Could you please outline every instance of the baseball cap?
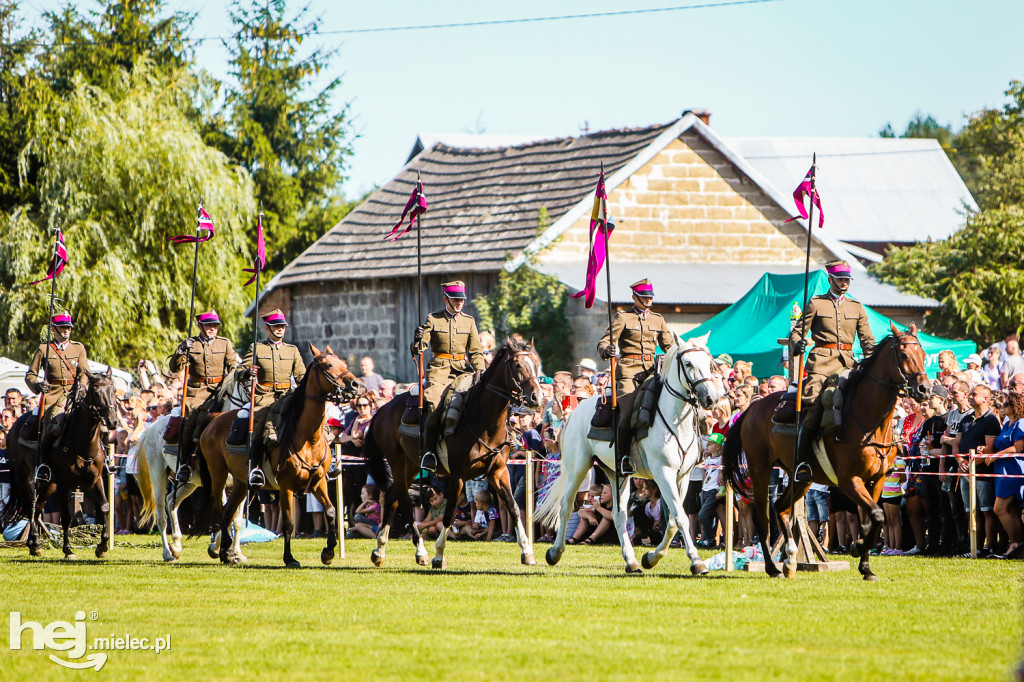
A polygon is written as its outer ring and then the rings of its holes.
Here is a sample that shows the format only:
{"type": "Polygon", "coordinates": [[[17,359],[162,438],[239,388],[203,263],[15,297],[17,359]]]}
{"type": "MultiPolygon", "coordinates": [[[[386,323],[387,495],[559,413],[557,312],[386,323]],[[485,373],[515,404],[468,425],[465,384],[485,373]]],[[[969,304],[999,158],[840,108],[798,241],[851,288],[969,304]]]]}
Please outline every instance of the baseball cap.
{"type": "Polygon", "coordinates": [[[939,384],[934,384],[931,389],[930,395],[935,396],[939,396],[945,399],[949,399],[949,393],[947,389],[943,385],[939,384]]]}

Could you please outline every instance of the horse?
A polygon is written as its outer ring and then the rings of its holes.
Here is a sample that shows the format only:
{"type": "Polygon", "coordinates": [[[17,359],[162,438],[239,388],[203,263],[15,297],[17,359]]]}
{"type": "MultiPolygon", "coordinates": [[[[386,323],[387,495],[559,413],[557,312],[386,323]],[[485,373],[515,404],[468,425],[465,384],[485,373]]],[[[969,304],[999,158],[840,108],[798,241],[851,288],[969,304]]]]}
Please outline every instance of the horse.
{"type": "MultiPolygon", "coordinates": [[[[57,442],[51,445],[50,468],[53,476],[49,483],[39,482],[33,492],[33,473],[36,462],[36,455],[20,446],[20,434],[29,422],[29,414],[22,415],[14,424],[8,438],[8,456],[12,479],[11,498],[0,522],[1,527],[28,513],[33,493],[36,497],[34,518],[30,519],[27,545],[32,556],[42,555],[38,537],[44,505],[49,495],[58,492],[63,536],[63,551],[66,559],[77,558],[70,544],[69,528],[72,518],[71,492],[78,487],[89,495],[101,513],[106,514],[109,509],[109,501],[105,492],[103,478],[107,435],[118,429],[118,412],[116,391],[111,370],[104,374],[87,373],[81,377],[69,399],[69,407],[65,414],[65,427],[57,442]]],[[[95,551],[96,558],[104,558],[109,548],[109,528],[102,523],[102,535],[95,551]]]]}
{"type": "MultiPolygon", "coordinates": [[[[892,466],[898,443],[894,434],[893,415],[898,397],[906,394],[923,401],[931,391],[925,370],[925,355],[913,324],[905,334],[891,324],[892,334],[881,341],[870,356],[855,365],[845,391],[842,423],[837,433],[818,440],[826,456],[827,470],[819,452],[812,462],[813,482],[836,486],[858,505],[861,519],[860,538],[850,546],[850,555],[860,558],[858,569],[864,580],[878,580],[869,565],[869,550],[875,546],[884,520],[884,513],[877,503],[883,488],[885,474],[892,466]]],[[[737,490],[753,498],[755,523],[764,556],[766,574],[774,578],[780,575],[769,549],[769,476],[776,462],[791,475],[795,453],[794,437],[773,432],[772,416],[784,393],[776,392],[752,404],[727,433],[723,453],[723,469],[737,490]],[[749,483],[744,478],[741,463],[742,451],[746,454],[749,483]]],[[[783,576],[794,577],[797,566],[797,549],[791,525],[792,500],[802,499],[811,483],[795,483],[791,479],[774,506],[785,540],[783,576]]]]}
{"type": "MultiPolygon", "coordinates": [[[[164,494],[168,489],[168,471],[174,472],[178,464],[175,455],[165,453],[163,436],[172,415],[162,415],[145,428],[139,439],[136,451],[138,466],[137,478],[143,502],[139,523],[144,526],[155,517],[157,526],[160,530],[164,561],[171,562],[179,559],[182,549],[182,533],[178,517],[178,509],[184,500],[199,488],[195,475],[188,483],[174,483],[176,488],[164,494]],[[168,541],[167,524],[168,517],[171,522],[171,539],[168,541]],[[158,490],[162,503],[157,504],[158,490]]],[[[242,391],[242,384],[234,381],[234,376],[229,374],[218,389],[215,402],[241,407],[248,404],[248,393],[242,391]]],[[[214,560],[220,555],[217,546],[220,539],[220,531],[211,535],[208,553],[214,560]]],[[[242,526],[242,513],[240,508],[233,521],[236,538],[242,526]]],[[[244,558],[239,551],[239,557],[244,558]]]]}
{"type": "MultiPolygon", "coordinates": [[[[291,551],[291,536],[294,530],[292,519],[295,492],[313,492],[325,509],[327,545],[321,552],[321,562],[327,566],[333,561],[337,542],[337,512],[328,495],[327,474],[332,463],[329,446],[324,431],[326,403],[352,399],[365,390],[361,381],[348,371],[346,363],[335,354],[328,344],[323,352],[309,343],[312,357],[300,384],[283,399],[278,445],[270,450],[266,471],[269,489],[278,488],[283,521],[284,550],[283,561],[288,568],[300,568],[291,551]]],[[[226,440],[238,410],[220,413],[200,435],[202,458],[200,472],[203,484],[210,486],[213,511],[221,528],[226,528],[246,495],[249,466],[248,455],[229,452],[226,440]],[[224,490],[229,473],[235,480],[227,503],[222,503],[224,490]]],[[[245,560],[240,551],[237,531],[233,542],[226,532],[221,534],[219,557],[223,563],[240,563],[245,560]]],[[[208,520],[210,511],[208,505],[199,515],[204,522],[208,520]]]]}
{"type": "MultiPolygon", "coordinates": [[[[465,408],[453,433],[443,439],[438,448],[441,461],[447,456],[448,478],[443,528],[451,529],[464,482],[485,474],[512,516],[524,565],[536,565],[534,553],[511,489],[506,462],[514,447],[508,436],[509,406],[514,399],[533,409],[539,409],[541,393],[538,375],[540,360],[531,342],[509,339],[497,351],[478,382],[467,390],[464,399],[465,408]]],[[[398,433],[410,393],[403,393],[392,399],[375,414],[369,425],[364,443],[364,456],[368,459],[371,474],[383,493],[382,518],[377,537],[377,546],[371,553],[371,561],[378,567],[383,564],[393,516],[401,505],[404,516],[412,518],[412,505],[408,492],[412,477],[420,471],[420,451],[418,438],[398,433]]],[[[438,534],[431,566],[435,569],[446,569],[445,549],[447,536],[450,529],[438,534]]],[[[419,531],[413,523],[411,530],[416,562],[425,566],[427,553],[419,531]]]]}
{"type": "Polygon", "coordinates": [[[585,400],[570,414],[559,436],[561,448],[561,470],[537,513],[543,524],[558,528],[557,537],[544,556],[550,565],[555,565],[561,558],[566,546],[566,527],[576,492],[595,460],[617,487],[613,499],[612,514],[628,574],[642,574],[644,569],[651,569],[665,556],[669,544],[678,529],[684,541],[692,575],[702,575],[708,572],[689,533],[689,525],[682,505],[689,483],[689,473],[699,460],[698,406],[710,410],[722,396],[712,377],[712,358],[706,346],[706,336],[689,341],[683,341],[666,351],[663,363],[663,388],[657,402],[654,419],[646,436],[632,443],[630,451],[639,478],[654,479],[669,510],[668,523],[662,541],[655,549],[645,554],[638,564],[626,526],[626,508],[629,492],[629,478],[616,475],[614,443],[588,438],[591,420],[602,397],[594,396],[585,400]]]}

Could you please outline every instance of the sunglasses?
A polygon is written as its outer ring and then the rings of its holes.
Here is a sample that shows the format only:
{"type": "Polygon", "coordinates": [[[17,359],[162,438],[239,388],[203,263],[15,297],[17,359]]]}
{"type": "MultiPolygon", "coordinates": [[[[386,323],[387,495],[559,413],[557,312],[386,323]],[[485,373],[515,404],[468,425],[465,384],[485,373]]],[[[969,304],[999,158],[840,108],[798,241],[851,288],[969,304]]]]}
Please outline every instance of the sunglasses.
{"type": "Polygon", "coordinates": [[[148,406],[146,409],[149,411],[159,410],[159,406],[148,406]]]}
{"type": "Polygon", "coordinates": [[[368,403],[357,403],[357,407],[368,407],[371,405],[368,403]]]}

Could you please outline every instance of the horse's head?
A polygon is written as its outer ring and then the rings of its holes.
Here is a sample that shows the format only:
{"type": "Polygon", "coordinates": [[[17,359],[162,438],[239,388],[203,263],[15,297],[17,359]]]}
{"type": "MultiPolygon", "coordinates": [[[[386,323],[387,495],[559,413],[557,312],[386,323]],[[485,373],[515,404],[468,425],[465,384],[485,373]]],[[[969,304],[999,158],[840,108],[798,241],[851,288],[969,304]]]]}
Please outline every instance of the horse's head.
{"type": "Polygon", "coordinates": [[[706,345],[709,334],[689,341],[683,341],[666,353],[664,364],[663,373],[669,386],[676,392],[699,403],[704,409],[711,409],[722,396],[712,377],[712,357],[706,345]]]}
{"type": "Polygon", "coordinates": [[[310,350],[313,355],[313,359],[307,371],[310,375],[309,381],[315,382],[314,389],[321,396],[333,402],[350,401],[365,392],[365,387],[362,381],[357,378],[348,369],[347,363],[341,358],[336,355],[328,344],[322,352],[310,342],[310,350]]]}
{"type": "Polygon", "coordinates": [[[912,324],[906,333],[901,332],[890,322],[893,339],[892,350],[894,354],[892,364],[895,368],[897,376],[889,377],[894,381],[905,386],[905,390],[908,395],[919,402],[927,399],[930,393],[931,384],[925,371],[926,355],[916,335],[917,331],[916,324],[912,324]]]}
{"type": "Polygon", "coordinates": [[[533,339],[528,342],[512,339],[506,339],[507,354],[505,362],[509,363],[509,372],[514,386],[513,390],[519,394],[525,406],[535,410],[540,409],[543,395],[540,386],[539,377],[540,359],[534,348],[533,339]]]}
{"type": "Polygon", "coordinates": [[[119,426],[118,403],[115,386],[112,379],[112,368],[105,373],[91,373],[87,375],[85,391],[80,403],[81,407],[110,431],[116,430],[119,426]]]}

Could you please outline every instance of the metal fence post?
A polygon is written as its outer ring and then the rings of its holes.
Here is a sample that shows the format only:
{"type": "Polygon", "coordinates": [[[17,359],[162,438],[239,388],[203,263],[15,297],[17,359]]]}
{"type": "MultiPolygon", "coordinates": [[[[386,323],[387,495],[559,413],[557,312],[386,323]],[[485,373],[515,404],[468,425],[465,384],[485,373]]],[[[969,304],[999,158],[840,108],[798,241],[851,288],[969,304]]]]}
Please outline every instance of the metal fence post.
{"type": "Polygon", "coordinates": [[[343,464],[341,458],[340,444],[334,444],[334,452],[336,460],[338,474],[335,480],[336,488],[337,505],[336,512],[336,530],[338,538],[339,556],[342,559],[346,558],[345,547],[345,513],[343,495],[343,464]]]}
{"type": "Polygon", "coordinates": [[[970,555],[972,559],[978,559],[977,524],[977,500],[976,477],[976,468],[975,449],[969,450],[969,516],[970,555]]]}
{"type": "Polygon", "coordinates": [[[726,572],[734,570],[734,552],[733,548],[734,542],[734,525],[735,501],[731,481],[727,479],[725,483],[725,527],[724,532],[725,554],[725,568],[726,572]]]}
{"type": "Polygon", "coordinates": [[[534,539],[534,468],[533,453],[531,449],[526,449],[525,475],[526,479],[525,496],[525,521],[527,538],[532,546],[534,539]]]}

